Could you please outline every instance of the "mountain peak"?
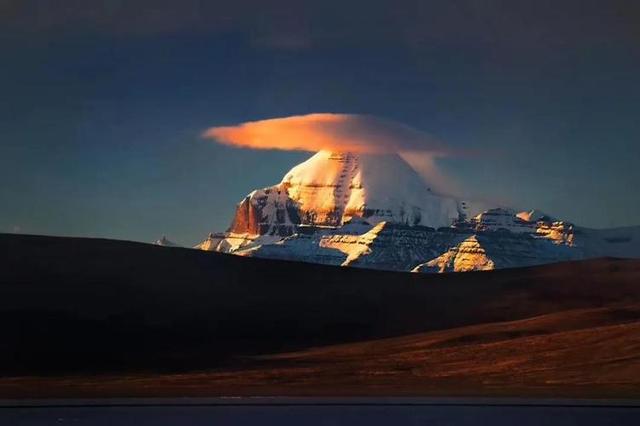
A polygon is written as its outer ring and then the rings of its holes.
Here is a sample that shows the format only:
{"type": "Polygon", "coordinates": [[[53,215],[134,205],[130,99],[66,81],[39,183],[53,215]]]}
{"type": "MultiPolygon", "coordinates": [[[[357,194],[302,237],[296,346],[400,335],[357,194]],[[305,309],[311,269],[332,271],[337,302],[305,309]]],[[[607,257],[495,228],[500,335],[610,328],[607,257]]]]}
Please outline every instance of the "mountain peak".
{"type": "Polygon", "coordinates": [[[376,154],[327,151],[322,150],[286,173],[279,184],[252,192],[239,204],[229,232],[257,235],[292,235],[297,225],[340,226],[354,218],[361,218],[373,225],[383,221],[408,225],[419,225],[435,227],[448,226],[460,216],[461,209],[458,201],[451,197],[433,193],[418,174],[398,154],[376,154]]]}
{"type": "Polygon", "coordinates": [[[166,238],[166,236],[162,236],[160,239],[156,240],[153,244],[155,245],[169,247],[179,247],[178,244],[175,243],[166,238]]]}

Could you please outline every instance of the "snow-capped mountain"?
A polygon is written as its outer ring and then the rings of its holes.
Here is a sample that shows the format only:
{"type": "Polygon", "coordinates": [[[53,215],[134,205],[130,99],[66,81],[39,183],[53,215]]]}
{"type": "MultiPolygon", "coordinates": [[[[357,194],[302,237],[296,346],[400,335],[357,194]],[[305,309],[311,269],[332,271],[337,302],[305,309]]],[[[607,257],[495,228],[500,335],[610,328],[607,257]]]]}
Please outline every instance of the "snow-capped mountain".
{"type": "Polygon", "coordinates": [[[568,245],[551,243],[547,240],[524,234],[509,232],[485,232],[471,235],[439,256],[414,268],[413,272],[461,272],[479,270],[489,270],[557,262],[557,261],[577,259],[582,257],[580,251],[568,245]]]}
{"type": "Polygon", "coordinates": [[[340,226],[354,217],[364,218],[371,224],[386,221],[411,225],[419,225],[436,227],[447,226],[460,215],[461,204],[453,198],[433,193],[411,167],[399,155],[385,155],[340,153],[321,151],[288,172],[279,184],[252,192],[240,203],[229,231],[239,234],[267,234],[290,235],[294,233],[297,225],[340,226]]]}
{"type": "Polygon", "coordinates": [[[320,151],[304,162],[291,169],[278,184],[251,192],[238,205],[228,232],[212,234],[195,248],[247,256],[284,259],[336,265],[419,272],[456,272],[532,265],[597,256],[640,257],[640,227],[611,230],[592,230],[561,221],[537,210],[521,211],[505,208],[483,209],[481,203],[470,202],[434,192],[399,155],[354,154],[320,151]]]}
{"type": "Polygon", "coordinates": [[[152,244],[156,245],[170,247],[179,247],[179,245],[169,240],[164,236],[161,237],[161,238],[153,242],[155,243],[152,244]]]}

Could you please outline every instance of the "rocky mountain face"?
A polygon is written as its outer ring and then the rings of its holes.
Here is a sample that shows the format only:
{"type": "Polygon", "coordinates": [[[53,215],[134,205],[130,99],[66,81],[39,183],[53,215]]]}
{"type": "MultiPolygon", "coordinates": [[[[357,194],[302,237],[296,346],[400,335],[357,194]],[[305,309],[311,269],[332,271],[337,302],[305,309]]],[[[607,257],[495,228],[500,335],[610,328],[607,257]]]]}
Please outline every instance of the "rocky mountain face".
{"type": "Polygon", "coordinates": [[[442,254],[429,261],[414,267],[413,272],[460,272],[482,270],[488,270],[541,264],[581,258],[581,252],[575,248],[564,244],[553,244],[547,240],[528,235],[518,234],[508,231],[478,233],[470,235],[461,242],[450,248],[442,254]]]}
{"type": "Polygon", "coordinates": [[[434,273],[472,271],[524,266],[601,256],[640,257],[640,227],[611,230],[592,230],[561,221],[537,210],[519,212],[506,208],[483,209],[479,203],[461,200],[432,191],[408,164],[397,155],[383,155],[340,153],[320,151],[306,161],[290,170],[278,184],[251,192],[238,205],[231,225],[227,232],[212,234],[195,248],[248,256],[377,269],[434,273]]]}

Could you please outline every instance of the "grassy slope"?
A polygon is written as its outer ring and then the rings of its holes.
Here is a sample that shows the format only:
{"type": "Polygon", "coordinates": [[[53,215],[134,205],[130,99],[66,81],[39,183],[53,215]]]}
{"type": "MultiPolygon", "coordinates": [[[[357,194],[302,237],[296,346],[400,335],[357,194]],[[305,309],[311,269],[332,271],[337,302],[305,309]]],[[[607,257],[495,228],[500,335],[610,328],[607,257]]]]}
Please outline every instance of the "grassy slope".
{"type": "Polygon", "coordinates": [[[0,364],[5,377],[0,384],[1,396],[63,395],[148,395],[285,394],[413,394],[436,395],[475,394],[557,394],[637,395],[639,372],[637,368],[640,291],[640,261],[604,259],[531,268],[438,276],[372,271],[245,258],[109,240],[0,235],[0,254],[4,260],[0,273],[0,329],[4,337],[0,345],[0,364]],[[76,375],[80,380],[5,378],[31,374],[76,375]],[[272,357],[254,357],[266,353],[281,353],[272,357]]]}
{"type": "Polygon", "coordinates": [[[640,398],[640,305],[613,308],[583,309],[550,314],[519,321],[483,324],[392,338],[314,348],[298,352],[264,356],[248,360],[241,366],[181,374],[130,374],[48,377],[13,377],[0,381],[0,397],[9,397],[202,396],[236,395],[349,396],[491,396],[640,398]]]}

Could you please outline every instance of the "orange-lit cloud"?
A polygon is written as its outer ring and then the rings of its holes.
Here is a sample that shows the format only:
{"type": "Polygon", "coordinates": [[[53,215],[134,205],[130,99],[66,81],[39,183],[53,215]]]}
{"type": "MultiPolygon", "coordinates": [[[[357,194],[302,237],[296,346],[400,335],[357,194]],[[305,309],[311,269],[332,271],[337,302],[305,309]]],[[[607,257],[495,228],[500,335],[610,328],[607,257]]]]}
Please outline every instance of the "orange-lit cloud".
{"type": "Polygon", "coordinates": [[[440,141],[424,132],[399,123],[367,115],[322,113],[316,113],[307,115],[279,118],[248,122],[232,126],[214,127],[205,131],[204,137],[213,139],[222,144],[244,148],[290,150],[315,152],[325,150],[379,154],[392,153],[398,154],[437,192],[451,194],[458,193],[458,186],[454,180],[442,173],[437,164],[437,157],[461,154],[448,148],[440,141]]]}
{"type": "Polygon", "coordinates": [[[399,123],[366,115],[323,113],[313,114],[248,122],[233,126],[215,127],[209,129],[204,133],[204,137],[211,138],[225,145],[256,149],[296,150],[313,152],[323,150],[378,153],[413,151],[425,152],[437,156],[450,153],[441,142],[426,133],[399,123]]]}

